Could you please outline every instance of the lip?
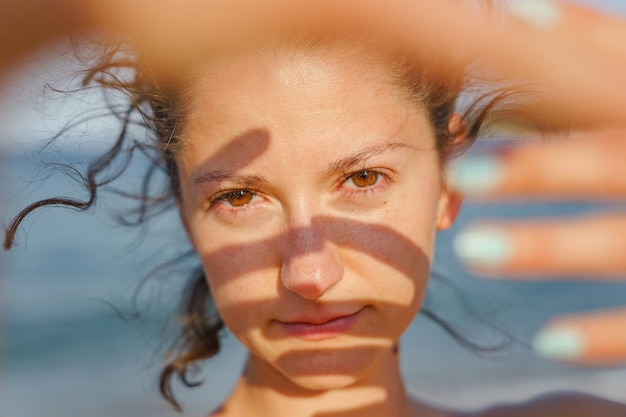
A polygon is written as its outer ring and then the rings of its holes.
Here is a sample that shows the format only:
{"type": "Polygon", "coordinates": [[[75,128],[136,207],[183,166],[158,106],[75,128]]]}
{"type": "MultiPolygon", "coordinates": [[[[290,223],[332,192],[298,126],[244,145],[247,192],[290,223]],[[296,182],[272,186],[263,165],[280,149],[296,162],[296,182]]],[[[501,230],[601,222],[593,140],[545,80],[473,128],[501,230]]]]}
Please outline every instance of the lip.
{"type": "Polygon", "coordinates": [[[337,337],[347,332],[358,319],[363,308],[354,313],[345,315],[336,316],[324,319],[316,318],[297,320],[287,322],[279,321],[280,325],[288,332],[292,335],[298,338],[311,341],[329,339],[337,337]]]}

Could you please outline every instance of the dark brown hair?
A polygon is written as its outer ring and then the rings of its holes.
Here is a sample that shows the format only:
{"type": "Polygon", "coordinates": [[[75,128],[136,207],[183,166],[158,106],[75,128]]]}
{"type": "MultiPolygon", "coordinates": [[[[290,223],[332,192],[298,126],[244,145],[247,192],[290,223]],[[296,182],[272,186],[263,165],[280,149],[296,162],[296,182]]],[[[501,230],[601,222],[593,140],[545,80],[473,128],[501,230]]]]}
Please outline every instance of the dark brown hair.
{"type": "MultiPolygon", "coordinates": [[[[82,84],[85,88],[95,86],[105,91],[123,92],[128,97],[124,109],[110,106],[121,122],[121,130],[111,147],[82,173],[70,167],[90,194],[87,200],[59,197],[38,201],[20,211],[6,230],[5,248],[9,249],[13,244],[16,232],[25,217],[38,208],[49,206],[64,206],[84,211],[93,206],[97,199],[99,190],[118,179],[130,162],[133,154],[139,152],[150,160],[151,164],[145,173],[141,190],[135,195],[128,195],[138,201],[137,207],[122,220],[128,224],[141,225],[154,214],[174,207],[179,194],[179,182],[176,158],[180,129],[186,113],[185,80],[175,83],[165,83],[148,68],[139,64],[133,53],[123,42],[115,45],[108,44],[98,50],[97,59],[84,74],[82,84]],[[166,174],[170,184],[164,189],[154,194],[152,184],[159,171],[166,174]],[[130,130],[134,124],[142,128],[146,138],[131,137],[130,130]]],[[[442,159],[447,159],[461,152],[473,143],[485,126],[486,116],[505,111],[511,105],[515,90],[509,88],[493,89],[484,94],[477,94],[476,80],[469,77],[465,67],[443,61],[435,62],[423,54],[401,52],[394,63],[396,80],[427,110],[435,133],[437,148],[442,159]],[[462,111],[465,122],[457,131],[449,131],[449,118],[457,111],[462,111]],[[459,98],[469,86],[473,89],[473,98],[464,109],[460,109],[459,98]]],[[[174,376],[178,376],[186,386],[198,385],[190,377],[199,362],[215,355],[220,350],[220,333],[224,326],[212,303],[211,296],[203,270],[195,269],[183,295],[179,319],[181,335],[172,346],[160,377],[160,389],[162,394],[176,409],[180,409],[170,385],[174,376]]],[[[457,333],[430,311],[422,312],[441,324],[454,336],[475,348],[479,348],[457,333]]],[[[307,48],[325,47],[319,41],[309,42],[307,48]]]]}

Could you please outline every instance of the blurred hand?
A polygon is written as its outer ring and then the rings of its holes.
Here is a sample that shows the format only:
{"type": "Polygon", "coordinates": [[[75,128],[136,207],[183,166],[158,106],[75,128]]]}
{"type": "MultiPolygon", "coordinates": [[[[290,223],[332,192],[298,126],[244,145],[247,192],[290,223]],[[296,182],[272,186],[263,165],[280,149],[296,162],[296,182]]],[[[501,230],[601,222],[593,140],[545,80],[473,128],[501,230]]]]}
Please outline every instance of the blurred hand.
{"type": "MultiPolygon", "coordinates": [[[[607,200],[626,201],[626,109],[624,105],[626,72],[626,22],[576,6],[544,1],[525,1],[512,4],[513,16],[509,26],[487,25],[470,34],[471,23],[457,21],[458,35],[461,31],[476,55],[511,77],[550,93],[548,97],[530,112],[554,121],[554,126],[582,130],[574,135],[562,134],[555,140],[519,148],[489,157],[467,158],[455,171],[453,182],[467,196],[482,199],[525,199],[529,198],[607,200]]],[[[523,276],[544,279],[568,276],[599,280],[626,281],[626,212],[613,212],[577,218],[561,218],[530,222],[484,223],[465,230],[456,239],[456,251],[471,269],[479,273],[510,279],[523,276]]],[[[583,315],[572,315],[554,319],[536,336],[532,347],[542,356],[581,363],[626,363],[626,309],[583,315]]]]}
{"type": "Polygon", "coordinates": [[[0,5],[0,70],[6,69],[21,56],[50,40],[68,33],[105,31],[133,42],[145,60],[172,71],[213,51],[232,47],[237,43],[254,41],[278,30],[300,30],[304,27],[315,27],[327,30],[344,30],[352,25],[364,27],[417,48],[449,57],[451,52],[463,54],[460,65],[470,59],[479,59],[515,81],[548,89],[554,98],[535,110],[546,114],[566,112],[578,124],[621,121],[626,103],[626,96],[614,87],[621,84],[626,66],[626,49],[622,47],[626,34],[626,25],[621,20],[598,14],[580,7],[539,0],[509,0],[512,18],[502,18],[499,13],[490,14],[459,0],[389,0],[360,0],[300,2],[289,0],[181,0],[174,3],[167,0],[119,0],[97,1],[71,0],[4,0],[0,5]]]}
{"type": "MultiPolygon", "coordinates": [[[[626,129],[626,107],[618,103],[626,96],[626,51],[622,46],[626,41],[626,22],[581,8],[562,4],[553,10],[552,20],[532,22],[537,16],[527,16],[521,19],[522,27],[527,31],[529,40],[535,38],[537,47],[544,50],[546,60],[536,60],[536,71],[520,66],[520,72],[528,70],[528,79],[553,91],[553,99],[541,104],[537,110],[557,120],[565,115],[573,129],[586,129],[573,135],[562,134],[558,139],[511,150],[499,155],[466,159],[456,170],[453,181],[467,196],[481,199],[524,198],[604,200],[626,201],[626,129]]],[[[475,225],[459,234],[455,242],[456,252],[473,271],[505,279],[515,279],[522,276],[537,279],[552,279],[565,276],[599,280],[626,281],[626,213],[613,211],[579,218],[561,218],[539,221],[496,223],[492,222],[475,225]]],[[[570,315],[554,319],[534,338],[533,346],[536,352],[547,357],[580,363],[613,364],[626,362],[626,308],[591,314],[570,315]]],[[[514,66],[520,60],[529,66],[528,57],[540,57],[523,47],[519,56],[512,61],[514,66]]],[[[537,2],[549,8],[548,2],[537,2]]]]}
{"type": "MultiPolygon", "coordinates": [[[[474,225],[460,233],[455,240],[455,250],[470,269],[478,273],[505,279],[557,279],[564,276],[607,281],[626,281],[626,213],[613,211],[583,217],[525,221],[489,222],[474,225]]],[[[452,181],[468,198],[489,199],[527,198],[626,201],[626,131],[614,130],[574,134],[569,139],[543,142],[508,150],[501,154],[466,158],[454,172],[452,181]]],[[[626,309],[609,313],[565,317],[553,320],[535,339],[534,347],[541,355],[572,361],[601,363],[626,361],[626,309]]]]}

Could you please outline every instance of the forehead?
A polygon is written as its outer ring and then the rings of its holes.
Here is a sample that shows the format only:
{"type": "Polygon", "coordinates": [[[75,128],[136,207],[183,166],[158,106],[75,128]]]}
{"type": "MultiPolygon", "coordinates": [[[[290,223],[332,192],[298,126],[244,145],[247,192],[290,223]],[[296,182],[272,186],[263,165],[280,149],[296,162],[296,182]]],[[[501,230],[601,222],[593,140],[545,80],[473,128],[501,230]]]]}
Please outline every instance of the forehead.
{"type": "MultiPolygon", "coordinates": [[[[419,126],[422,132],[429,127],[425,117],[425,109],[409,96],[397,80],[392,65],[360,48],[353,48],[340,45],[320,48],[283,46],[227,55],[217,58],[196,71],[187,91],[187,111],[180,136],[183,153],[197,155],[198,147],[220,149],[224,147],[226,141],[245,136],[249,132],[265,132],[272,141],[286,141],[295,147],[302,136],[333,137],[337,140],[349,138],[357,142],[364,140],[366,135],[381,136],[392,136],[405,127],[407,121],[417,116],[424,126],[419,126]]],[[[372,141],[383,139],[376,137],[372,141]]]]}

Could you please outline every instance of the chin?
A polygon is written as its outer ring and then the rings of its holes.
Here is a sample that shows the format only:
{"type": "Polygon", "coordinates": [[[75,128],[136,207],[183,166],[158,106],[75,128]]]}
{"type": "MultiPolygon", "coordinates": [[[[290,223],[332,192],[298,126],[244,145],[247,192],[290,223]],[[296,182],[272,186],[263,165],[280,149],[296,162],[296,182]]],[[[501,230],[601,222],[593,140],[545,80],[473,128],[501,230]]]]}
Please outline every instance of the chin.
{"type": "Polygon", "coordinates": [[[300,388],[312,392],[323,392],[343,389],[357,384],[360,379],[358,376],[346,375],[339,375],[336,374],[332,375],[324,375],[304,376],[292,377],[291,381],[300,388]]]}
{"type": "Polygon", "coordinates": [[[366,378],[378,363],[385,349],[380,346],[365,346],[346,349],[317,350],[294,352],[285,355],[279,359],[277,367],[282,374],[296,385],[302,388],[313,391],[325,391],[339,389],[354,385],[366,378]]]}

